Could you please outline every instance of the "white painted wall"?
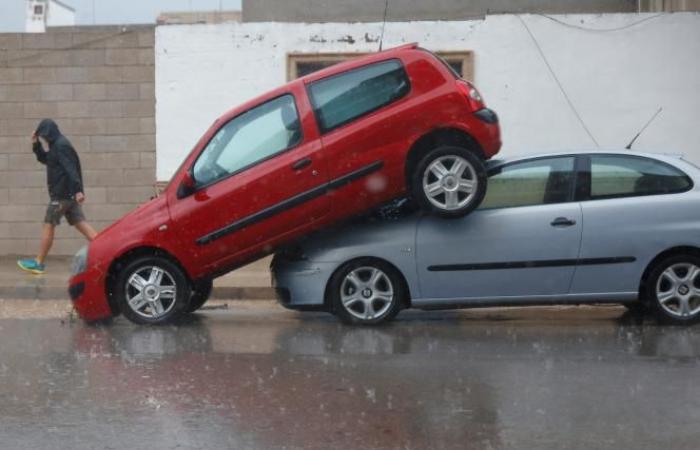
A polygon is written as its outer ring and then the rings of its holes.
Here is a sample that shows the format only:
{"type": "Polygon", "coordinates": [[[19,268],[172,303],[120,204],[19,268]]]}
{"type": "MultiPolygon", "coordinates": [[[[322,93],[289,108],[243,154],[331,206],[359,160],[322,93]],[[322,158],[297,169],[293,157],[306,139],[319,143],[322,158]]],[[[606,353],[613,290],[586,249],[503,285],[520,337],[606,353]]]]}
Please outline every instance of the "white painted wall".
{"type": "MultiPolygon", "coordinates": [[[[555,16],[570,25],[599,30],[623,28],[617,31],[588,31],[560,24],[543,16],[527,15],[521,18],[531,29],[554,70],[597,141],[604,147],[623,147],[661,105],[664,111],[634,145],[636,149],[684,153],[700,164],[700,13],[675,13],[656,16],[647,14],[577,15],[555,16]]],[[[364,52],[376,50],[378,44],[365,40],[365,34],[374,39],[380,32],[381,23],[296,24],[292,23],[236,23],[234,24],[163,26],[156,29],[156,70],[157,178],[167,180],[213,120],[227,110],[286,81],[286,54],[293,52],[364,52]],[[350,35],[354,43],[345,42],[350,35]]],[[[504,141],[503,154],[595,146],[567,104],[518,15],[487,16],[484,21],[386,23],[384,48],[415,41],[432,50],[475,50],[475,80],[487,103],[500,114],[504,141]]]]}
{"type": "Polygon", "coordinates": [[[63,4],[55,1],[50,1],[49,4],[47,20],[47,26],[51,27],[66,26],[71,26],[75,25],[75,11],[63,4]]]}

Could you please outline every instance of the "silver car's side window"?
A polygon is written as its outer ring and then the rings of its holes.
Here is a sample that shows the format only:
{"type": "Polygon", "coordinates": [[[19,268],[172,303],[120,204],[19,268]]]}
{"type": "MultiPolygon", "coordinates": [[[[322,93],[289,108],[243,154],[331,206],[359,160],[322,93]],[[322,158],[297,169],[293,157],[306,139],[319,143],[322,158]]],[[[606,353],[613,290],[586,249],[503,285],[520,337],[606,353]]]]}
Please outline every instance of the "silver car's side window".
{"type": "Polygon", "coordinates": [[[591,189],[590,200],[662,194],[686,191],[692,187],[692,183],[687,175],[667,164],[647,158],[609,155],[591,156],[591,189]]]}
{"type": "Polygon", "coordinates": [[[507,165],[493,173],[489,177],[487,194],[479,209],[488,209],[559,203],[571,201],[575,157],[555,157],[553,158],[545,158],[507,165]]]}

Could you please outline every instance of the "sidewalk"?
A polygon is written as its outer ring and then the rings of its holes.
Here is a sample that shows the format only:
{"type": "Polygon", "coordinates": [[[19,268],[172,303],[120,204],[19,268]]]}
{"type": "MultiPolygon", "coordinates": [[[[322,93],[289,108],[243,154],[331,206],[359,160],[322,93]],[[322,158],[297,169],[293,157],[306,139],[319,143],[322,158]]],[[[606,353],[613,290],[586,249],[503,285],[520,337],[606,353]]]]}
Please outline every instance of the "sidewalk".
{"type": "MultiPolygon", "coordinates": [[[[47,261],[47,272],[42,275],[33,275],[25,272],[18,268],[16,264],[17,257],[1,256],[0,261],[0,299],[68,299],[67,290],[71,267],[72,257],[50,257],[47,261]]],[[[213,293],[211,298],[229,300],[242,299],[251,300],[276,298],[270,284],[269,264],[270,258],[268,257],[237,270],[215,280],[213,293]]]]}

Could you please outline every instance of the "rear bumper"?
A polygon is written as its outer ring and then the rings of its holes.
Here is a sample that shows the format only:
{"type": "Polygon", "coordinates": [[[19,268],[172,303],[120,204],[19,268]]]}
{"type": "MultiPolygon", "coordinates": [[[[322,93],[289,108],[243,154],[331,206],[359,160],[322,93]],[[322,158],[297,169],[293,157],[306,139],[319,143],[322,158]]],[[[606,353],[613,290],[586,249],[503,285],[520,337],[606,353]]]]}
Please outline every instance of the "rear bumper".
{"type": "Polygon", "coordinates": [[[473,113],[473,115],[470,119],[469,133],[475,138],[480,145],[483,151],[485,159],[489,159],[498,153],[502,146],[500,125],[498,116],[492,109],[484,108],[473,113]]]}
{"type": "Polygon", "coordinates": [[[82,319],[89,322],[105,319],[113,316],[113,312],[107,300],[105,287],[105,276],[102,271],[95,267],[92,267],[84,272],[70,277],[69,283],[68,292],[73,303],[74,308],[82,319]]]}

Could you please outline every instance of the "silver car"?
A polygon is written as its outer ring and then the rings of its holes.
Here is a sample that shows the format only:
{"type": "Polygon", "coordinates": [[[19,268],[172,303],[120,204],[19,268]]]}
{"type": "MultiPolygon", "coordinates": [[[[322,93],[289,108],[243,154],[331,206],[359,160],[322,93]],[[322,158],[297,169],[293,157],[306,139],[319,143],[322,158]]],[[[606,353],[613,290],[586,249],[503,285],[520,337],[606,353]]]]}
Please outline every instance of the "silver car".
{"type": "MultiPolygon", "coordinates": [[[[274,256],[271,270],[280,303],[291,309],[329,311],[348,323],[377,324],[391,319],[403,308],[435,309],[487,306],[598,303],[620,303],[653,313],[664,322],[687,324],[700,320],[700,170],[680,157],[624,151],[570,152],[489,161],[488,192],[480,208],[464,218],[444,219],[412,213],[376,220],[357,221],[329,232],[316,235],[274,256]]],[[[450,188],[445,184],[435,195],[450,188]]]]}

